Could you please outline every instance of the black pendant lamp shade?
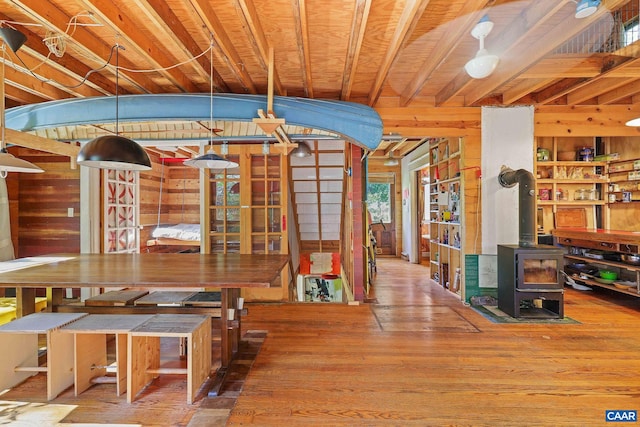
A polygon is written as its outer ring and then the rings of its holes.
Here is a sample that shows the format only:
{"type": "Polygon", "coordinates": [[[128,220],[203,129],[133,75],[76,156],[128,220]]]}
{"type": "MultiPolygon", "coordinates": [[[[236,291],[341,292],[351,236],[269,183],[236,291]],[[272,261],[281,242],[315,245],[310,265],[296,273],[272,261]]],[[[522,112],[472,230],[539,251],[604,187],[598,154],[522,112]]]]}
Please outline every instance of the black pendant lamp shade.
{"type": "Polygon", "coordinates": [[[78,154],[77,159],[78,164],[90,167],[106,169],[127,170],[142,171],[151,169],[151,162],[145,150],[138,144],[130,139],[116,135],[107,135],[93,139],[83,146],[78,154]]]}
{"type": "Polygon", "coordinates": [[[6,27],[2,27],[0,30],[0,36],[4,41],[11,49],[14,53],[18,51],[22,45],[26,42],[27,38],[24,34],[19,31],[12,28],[6,27]]]}

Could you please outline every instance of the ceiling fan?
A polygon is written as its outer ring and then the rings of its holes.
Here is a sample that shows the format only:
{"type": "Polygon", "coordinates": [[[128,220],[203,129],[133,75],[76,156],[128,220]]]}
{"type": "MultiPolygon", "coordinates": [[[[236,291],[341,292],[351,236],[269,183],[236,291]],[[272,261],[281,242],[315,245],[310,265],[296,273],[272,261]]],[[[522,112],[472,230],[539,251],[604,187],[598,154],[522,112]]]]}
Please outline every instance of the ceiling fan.
{"type": "Polygon", "coordinates": [[[479,49],[474,58],[468,61],[464,66],[465,70],[469,76],[475,79],[479,79],[486,78],[494,72],[499,62],[500,58],[496,55],[490,54],[484,46],[484,40],[489,34],[493,28],[493,22],[489,20],[488,14],[484,16],[471,31],[471,35],[475,38],[479,40],[479,49]]]}

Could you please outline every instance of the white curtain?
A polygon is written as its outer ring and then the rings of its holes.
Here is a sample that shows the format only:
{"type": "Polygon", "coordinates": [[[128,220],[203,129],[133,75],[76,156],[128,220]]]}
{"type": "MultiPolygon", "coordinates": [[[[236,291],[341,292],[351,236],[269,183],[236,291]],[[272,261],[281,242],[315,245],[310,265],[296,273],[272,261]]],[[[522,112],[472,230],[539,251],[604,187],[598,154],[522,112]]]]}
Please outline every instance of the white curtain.
{"type": "Polygon", "coordinates": [[[11,238],[11,229],[10,222],[9,203],[6,182],[4,178],[0,178],[0,261],[10,260],[15,258],[14,249],[11,238]]]}

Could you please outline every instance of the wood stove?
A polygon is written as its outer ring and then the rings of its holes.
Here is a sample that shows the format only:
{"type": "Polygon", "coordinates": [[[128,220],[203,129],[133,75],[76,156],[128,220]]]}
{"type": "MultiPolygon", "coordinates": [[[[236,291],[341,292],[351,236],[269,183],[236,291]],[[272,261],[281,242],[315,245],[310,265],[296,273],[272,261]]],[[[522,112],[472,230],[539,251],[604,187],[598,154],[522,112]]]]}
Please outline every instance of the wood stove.
{"type": "Polygon", "coordinates": [[[557,247],[545,245],[539,245],[531,247],[523,247],[516,245],[498,245],[498,308],[513,317],[564,318],[563,301],[564,289],[561,275],[564,251],[557,247]]]}
{"type": "Polygon", "coordinates": [[[521,169],[515,171],[507,167],[503,167],[498,177],[499,183],[504,187],[510,188],[519,183],[519,202],[518,206],[519,226],[519,245],[498,245],[498,308],[513,317],[554,317],[563,318],[563,299],[564,289],[561,274],[563,266],[563,249],[552,246],[536,244],[535,215],[535,180],[531,172],[521,169]]]}

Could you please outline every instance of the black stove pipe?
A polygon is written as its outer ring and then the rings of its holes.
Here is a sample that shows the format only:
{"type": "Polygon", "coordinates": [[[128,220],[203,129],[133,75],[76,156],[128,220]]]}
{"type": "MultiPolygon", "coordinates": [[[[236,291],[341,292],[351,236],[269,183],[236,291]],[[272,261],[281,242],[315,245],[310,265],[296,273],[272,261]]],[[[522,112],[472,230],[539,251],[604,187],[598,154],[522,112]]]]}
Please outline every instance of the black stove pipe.
{"type": "Polygon", "coordinates": [[[508,167],[502,166],[498,179],[501,186],[510,188],[519,183],[519,246],[524,247],[531,247],[536,246],[537,240],[535,221],[535,180],[532,173],[524,169],[520,169],[515,171],[508,167]]]}

